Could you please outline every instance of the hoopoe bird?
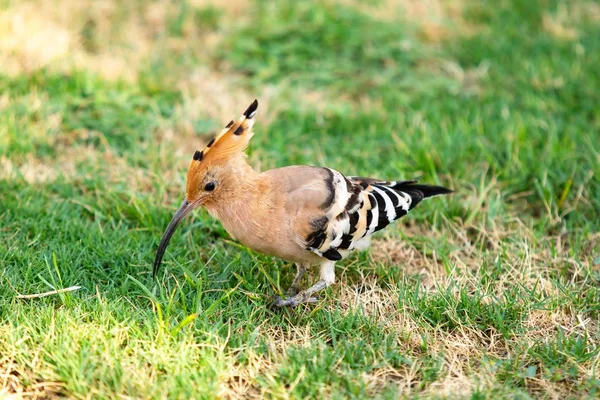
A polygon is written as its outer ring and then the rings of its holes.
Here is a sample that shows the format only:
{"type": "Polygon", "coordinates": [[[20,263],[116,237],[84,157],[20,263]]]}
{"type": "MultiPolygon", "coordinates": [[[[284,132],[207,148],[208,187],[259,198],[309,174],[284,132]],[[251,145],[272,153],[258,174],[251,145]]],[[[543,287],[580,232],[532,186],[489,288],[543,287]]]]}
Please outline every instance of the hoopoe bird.
{"type": "Polygon", "coordinates": [[[335,283],[334,265],[355,250],[362,250],[368,247],[373,234],[405,215],[425,198],[450,193],[445,187],[417,184],[416,180],[402,181],[388,181],[362,177],[346,176],[334,169],[309,166],[289,166],[258,173],[246,161],[245,150],[252,136],[258,104],[256,99],[236,122],[232,121],[201,150],[195,152],[188,169],[185,198],[162,236],[154,262],[153,277],[157,273],[167,246],[178,224],[195,209],[203,205],[213,217],[218,219],[231,236],[253,250],[296,263],[297,273],[285,298],[277,297],[273,305],[280,307],[316,302],[315,293],[335,283]],[[320,266],[320,281],[300,292],[300,283],[308,267],[320,266]]]}

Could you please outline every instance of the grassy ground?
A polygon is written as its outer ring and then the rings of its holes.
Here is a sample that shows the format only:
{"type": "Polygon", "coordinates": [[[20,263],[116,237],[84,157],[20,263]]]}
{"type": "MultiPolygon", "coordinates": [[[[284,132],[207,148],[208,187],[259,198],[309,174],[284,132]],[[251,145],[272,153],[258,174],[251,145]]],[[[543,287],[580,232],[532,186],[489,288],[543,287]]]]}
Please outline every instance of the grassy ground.
{"type": "Polygon", "coordinates": [[[228,1],[135,2],[55,0],[43,2],[0,0],[0,396],[11,398],[176,398],[253,397],[292,398],[499,397],[592,397],[600,395],[600,57],[600,6],[591,0],[409,1],[228,1]],[[299,163],[330,166],[346,173],[441,183],[457,189],[453,197],[431,200],[376,239],[372,249],[338,265],[339,283],[316,305],[272,313],[267,306],[271,295],[280,293],[291,282],[295,267],[251,252],[231,241],[221,226],[203,211],[186,221],[172,240],[160,278],[153,280],[149,272],[158,240],[183,196],[184,173],[190,158],[224,123],[240,114],[255,96],[262,103],[249,161],[260,169],[299,163]],[[78,291],[29,300],[15,296],[81,285],[78,291]]]}

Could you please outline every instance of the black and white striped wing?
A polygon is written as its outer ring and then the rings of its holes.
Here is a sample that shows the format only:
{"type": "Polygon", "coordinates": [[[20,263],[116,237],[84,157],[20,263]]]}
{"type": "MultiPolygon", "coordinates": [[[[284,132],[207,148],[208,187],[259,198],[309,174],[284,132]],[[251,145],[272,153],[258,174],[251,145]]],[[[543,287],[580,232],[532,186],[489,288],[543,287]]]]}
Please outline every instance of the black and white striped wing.
{"type": "Polygon", "coordinates": [[[423,194],[406,192],[397,189],[403,185],[409,185],[415,181],[401,182],[393,182],[379,181],[367,178],[349,178],[334,170],[328,169],[330,173],[326,186],[331,192],[331,202],[325,210],[325,215],[312,223],[314,230],[306,239],[307,249],[321,256],[334,261],[342,258],[342,253],[359,248],[375,232],[403,216],[423,198],[423,194]]]}

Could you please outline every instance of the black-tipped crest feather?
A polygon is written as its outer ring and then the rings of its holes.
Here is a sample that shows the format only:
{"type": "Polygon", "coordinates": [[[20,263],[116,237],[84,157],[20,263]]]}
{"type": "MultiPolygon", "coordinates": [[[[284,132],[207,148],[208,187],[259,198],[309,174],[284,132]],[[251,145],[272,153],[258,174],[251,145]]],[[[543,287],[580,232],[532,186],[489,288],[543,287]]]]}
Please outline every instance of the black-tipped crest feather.
{"type": "Polygon", "coordinates": [[[250,105],[244,113],[243,115],[247,118],[253,118],[255,114],[258,107],[258,101],[255,99],[250,105]]]}

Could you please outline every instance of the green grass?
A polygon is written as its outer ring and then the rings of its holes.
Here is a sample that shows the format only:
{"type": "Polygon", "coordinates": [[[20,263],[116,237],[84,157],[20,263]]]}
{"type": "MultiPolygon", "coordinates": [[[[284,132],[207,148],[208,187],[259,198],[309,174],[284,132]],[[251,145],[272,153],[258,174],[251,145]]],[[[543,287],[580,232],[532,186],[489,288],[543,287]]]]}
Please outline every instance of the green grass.
{"type": "MultiPolygon", "coordinates": [[[[507,1],[464,2],[459,19],[448,17],[449,32],[437,42],[421,34],[428,21],[381,18],[350,2],[255,1],[241,11],[176,3],[163,10],[164,23],[158,31],[147,22],[153,50],[145,61],[130,66],[137,71],[137,80],[111,80],[81,66],[64,70],[51,63],[15,74],[0,73],[0,392],[31,397],[164,398],[266,397],[283,398],[512,397],[594,397],[600,394],[600,179],[600,73],[600,11],[592,2],[507,1]],[[159,238],[183,196],[185,169],[194,150],[201,147],[220,125],[239,114],[255,96],[262,103],[248,160],[263,169],[292,164],[326,165],[347,173],[446,184],[457,190],[453,196],[424,203],[410,216],[378,236],[370,253],[361,253],[337,266],[338,283],[315,305],[273,312],[268,306],[272,295],[280,294],[290,283],[295,270],[291,265],[252,252],[232,241],[219,223],[202,210],[186,221],[172,239],[158,280],[151,278],[151,265],[159,238]],[[15,296],[76,286],[81,290],[26,301],[15,296]],[[576,36],[563,37],[549,29],[548,18],[576,30],[576,36]],[[219,85],[218,97],[210,95],[215,79],[219,85]],[[199,49],[211,37],[218,45],[199,49]]],[[[80,27],[88,54],[105,52],[100,20],[80,27]]],[[[112,24],[125,30],[133,14],[116,4],[112,24]]],[[[149,4],[140,2],[140,15],[148,15],[149,4]]]]}

